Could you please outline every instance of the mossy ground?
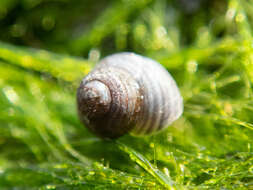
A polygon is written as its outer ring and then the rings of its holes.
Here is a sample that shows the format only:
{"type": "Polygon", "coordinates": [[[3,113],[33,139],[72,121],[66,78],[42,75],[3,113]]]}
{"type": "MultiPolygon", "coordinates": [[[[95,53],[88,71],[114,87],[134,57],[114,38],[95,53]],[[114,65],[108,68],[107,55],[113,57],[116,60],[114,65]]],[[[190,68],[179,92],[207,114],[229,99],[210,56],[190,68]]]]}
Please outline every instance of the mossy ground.
{"type": "Polygon", "coordinates": [[[0,5],[0,86],[0,189],[174,189],[253,189],[253,37],[253,0],[212,1],[202,0],[179,1],[151,0],[101,1],[95,3],[89,0],[85,1],[35,1],[1,0],[0,5]],[[79,122],[76,111],[75,92],[81,78],[90,71],[99,57],[121,51],[131,51],[151,57],[164,65],[177,81],[184,100],[184,115],[161,133],[151,136],[139,138],[127,135],[115,141],[105,141],[94,136],[79,122]]]}

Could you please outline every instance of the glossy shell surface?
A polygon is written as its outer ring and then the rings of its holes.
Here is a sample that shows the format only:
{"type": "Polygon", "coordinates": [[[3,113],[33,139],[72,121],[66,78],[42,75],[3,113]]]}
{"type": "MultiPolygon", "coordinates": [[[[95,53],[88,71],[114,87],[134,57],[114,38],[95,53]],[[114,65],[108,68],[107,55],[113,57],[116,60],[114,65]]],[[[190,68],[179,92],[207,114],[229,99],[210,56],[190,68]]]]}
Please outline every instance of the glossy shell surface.
{"type": "Polygon", "coordinates": [[[91,72],[83,79],[77,92],[77,101],[79,116],[82,122],[93,132],[99,136],[105,138],[117,138],[129,132],[134,135],[148,135],[161,130],[169,125],[181,115],[183,111],[183,101],[178,88],[174,80],[164,67],[155,61],[151,59],[132,53],[118,53],[107,57],[101,60],[91,72]]]}

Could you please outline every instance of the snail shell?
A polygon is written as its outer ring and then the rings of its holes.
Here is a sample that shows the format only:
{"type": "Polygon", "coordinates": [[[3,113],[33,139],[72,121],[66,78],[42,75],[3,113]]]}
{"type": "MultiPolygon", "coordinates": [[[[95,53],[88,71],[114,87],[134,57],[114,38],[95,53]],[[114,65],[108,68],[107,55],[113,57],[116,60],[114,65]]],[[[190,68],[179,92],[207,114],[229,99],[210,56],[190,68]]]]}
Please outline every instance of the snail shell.
{"type": "Polygon", "coordinates": [[[103,138],[117,138],[129,132],[135,135],[147,135],[159,131],[169,125],[181,115],[183,111],[183,101],[178,88],[175,82],[169,73],[160,64],[153,60],[133,53],[118,53],[107,57],[101,60],[96,66],[82,81],[77,91],[77,103],[80,120],[94,133],[103,138]]]}

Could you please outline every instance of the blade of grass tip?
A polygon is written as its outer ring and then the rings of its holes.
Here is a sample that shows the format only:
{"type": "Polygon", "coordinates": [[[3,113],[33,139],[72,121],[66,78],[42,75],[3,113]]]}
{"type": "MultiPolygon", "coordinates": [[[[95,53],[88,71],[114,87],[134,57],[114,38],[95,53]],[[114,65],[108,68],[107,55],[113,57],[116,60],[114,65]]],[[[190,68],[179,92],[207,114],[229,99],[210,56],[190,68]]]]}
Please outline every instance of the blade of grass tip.
{"type": "MultiPolygon", "coordinates": [[[[83,163],[90,166],[92,163],[92,161],[88,159],[88,158],[81,154],[72,147],[69,143],[67,139],[63,130],[63,126],[62,126],[61,122],[48,118],[48,115],[46,114],[44,117],[46,118],[45,121],[41,121],[41,122],[45,122],[45,126],[47,124],[51,130],[50,131],[59,141],[68,153],[73,157],[77,159],[83,163]],[[51,121],[50,123],[47,121],[51,121]]],[[[48,113],[50,111],[45,111],[42,113],[48,113]]]]}
{"type": "Polygon", "coordinates": [[[64,144],[64,148],[75,158],[82,162],[83,163],[88,166],[92,166],[93,162],[89,159],[78,152],[73,148],[72,147],[70,144],[64,144]]]}
{"type": "Polygon", "coordinates": [[[200,113],[200,112],[195,113],[193,112],[186,112],[184,113],[190,116],[195,116],[199,117],[201,115],[208,117],[215,118],[213,119],[220,120],[230,122],[235,124],[239,126],[241,126],[247,128],[251,130],[253,130],[253,124],[243,121],[239,120],[239,119],[227,116],[225,116],[217,114],[200,113]]]}
{"type": "Polygon", "coordinates": [[[23,47],[19,47],[12,45],[6,43],[0,42],[0,59],[1,59],[9,63],[14,64],[27,69],[35,70],[35,71],[48,73],[54,77],[65,81],[72,82],[79,80],[86,74],[91,70],[92,64],[86,60],[81,58],[73,57],[65,55],[61,55],[53,53],[43,50],[27,48],[23,47]]]}
{"type": "Polygon", "coordinates": [[[69,143],[63,131],[62,130],[62,125],[59,131],[58,130],[58,135],[57,135],[59,140],[63,146],[69,154],[83,163],[89,166],[91,166],[93,162],[88,158],[81,154],[72,147],[69,143]]]}
{"type": "Polygon", "coordinates": [[[253,35],[251,28],[249,20],[247,15],[245,11],[245,9],[242,3],[239,3],[238,6],[237,14],[235,18],[235,21],[237,25],[239,30],[238,32],[241,36],[242,38],[247,39],[252,39],[252,33],[253,35]]]}
{"type": "Polygon", "coordinates": [[[54,125],[56,126],[54,134],[59,141],[65,149],[70,155],[78,160],[83,163],[89,166],[91,166],[93,162],[88,158],[80,153],[74,149],[68,141],[63,130],[63,126],[59,122],[55,122],[54,125]]]}
{"type": "Polygon", "coordinates": [[[89,31],[84,31],[80,36],[75,39],[72,39],[69,43],[70,50],[72,50],[75,54],[79,55],[83,52],[88,50],[91,46],[95,46],[99,44],[105,37],[112,33],[117,29],[118,29],[119,25],[128,19],[131,14],[135,13],[138,9],[145,8],[147,4],[148,4],[153,1],[151,0],[141,0],[137,1],[131,0],[127,0],[129,1],[115,1],[115,3],[110,6],[104,11],[102,13],[94,23],[94,24],[89,31]]]}
{"type": "Polygon", "coordinates": [[[241,126],[247,128],[251,130],[253,130],[253,124],[243,121],[239,120],[239,119],[227,116],[220,115],[216,114],[205,114],[211,117],[215,117],[213,118],[217,119],[233,123],[239,126],[241,126]]]}
{"type": "Polygon", "coordinates": [[[157,180],[165,187],[169,189],[179,188],[172,180],[169,176],[166,175],[156,168],[142,155],[126,145],[118,141],[116,141],[117,146],[123,151],[129,155],[131,160],[135,162],[150,174],[157,180]]]}
{"type": "Polygon", "coordinates": [[[161,63],[164,66],[169,69],[180,67],[185,61],[190,60],[194,60],[198,62],[199,63],[209,57],[219,52],[224,52],[228,53],[233,52],[238,52],[238,47],[240,47],[240,43],[237,41],[233,39],[229,38],[225,38],[210,45],[211,46],[201,48],[199,47],[197,48],[193,46],[188,48],[183,49],[171,54],[163,56],[159,55],[159,57],[152,57],[161,63]]]}
{"type": "Polygon", "coordinates": [[[253,124],[242,121],[236,118],[228,117],[221,117],[221,119],[228,121],[229,121],[238,125],[241,126],[245,127],[249,129],[253,130],[253,124]]]}

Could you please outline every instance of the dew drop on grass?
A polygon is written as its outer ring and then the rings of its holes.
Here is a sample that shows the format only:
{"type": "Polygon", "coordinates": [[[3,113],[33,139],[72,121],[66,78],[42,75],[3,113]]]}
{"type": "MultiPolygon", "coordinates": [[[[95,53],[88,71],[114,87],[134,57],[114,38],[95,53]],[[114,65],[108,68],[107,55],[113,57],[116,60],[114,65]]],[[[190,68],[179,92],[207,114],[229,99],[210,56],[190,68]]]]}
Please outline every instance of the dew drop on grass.
{"type": "Polygon", "coordinates": [[[47,185],[46,188],[47,189],[51,190],[56,189],[56,186],[54,185],[47,185]]]}
{"type": "Polygon", "coordinates": [[[3,88],[4,93],[8,99],[11,103],[16,104],[19,99],[19,97],[15,91],[11,86],[7,86],[3,88]]]}
{"type": "Polygon", "coordinates": [[[95,172],[93,171],[89,171],[89,175],[95,175],[95,172]]]}
{"type": "Polygon", "coordinates": [[[152,141],[152,144],[151,142],[149,146],[152,148],[156,147],[155,146],[155,145],[152,141]]]}

